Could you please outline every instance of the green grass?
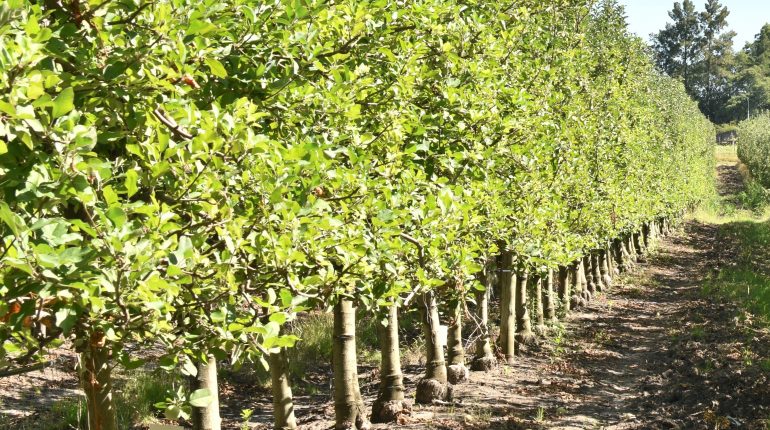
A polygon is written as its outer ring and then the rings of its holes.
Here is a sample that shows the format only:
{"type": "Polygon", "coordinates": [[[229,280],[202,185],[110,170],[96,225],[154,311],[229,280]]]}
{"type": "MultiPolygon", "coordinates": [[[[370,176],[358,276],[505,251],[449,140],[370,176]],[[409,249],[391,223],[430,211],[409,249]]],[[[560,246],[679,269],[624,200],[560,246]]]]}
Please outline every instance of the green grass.
{"type": "Polygon", "coordinates": [[[737,145],[716,145],[715,148],[715,155],[718,163],[723,163],[738,162],[737,149],[737,145]]]}
{"type": "Polygon", "coordinates": [[[754,314],[765,320],[770,322],[770,192],[752,179],[745,166],[741,165],[736,155],[734,146],[718,146],[715,151],[718,164],[736,165],[744,179],[745,187],[736,195],[718,196],[703,206],[692,215],[697,221],[718,226],[718,246],[722,247],[727,254],[723,256],[722,266],[717,274],[708,279],[703,289],[705,294],[720,296],[740,304],[745,310],[754,314]]]}

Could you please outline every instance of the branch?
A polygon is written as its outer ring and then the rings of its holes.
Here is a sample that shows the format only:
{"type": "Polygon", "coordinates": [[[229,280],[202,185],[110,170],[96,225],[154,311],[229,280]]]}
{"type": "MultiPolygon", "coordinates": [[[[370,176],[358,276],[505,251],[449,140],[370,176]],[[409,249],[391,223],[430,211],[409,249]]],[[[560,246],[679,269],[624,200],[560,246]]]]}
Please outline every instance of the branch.
{"type": "Polygon", "coordinates": [[[405,233],[400,233],[399,236],[403,239],[413,244],[418,248],[418,255],[420,267],[424,269],[426,265],[425,260],[425,255],[423,247],[418,240],[411,236],[405,233]]]}
{"type": "Polygon", "coordinates": [[[36,363],[36,364],[20,367],[14,369],[0,370],[0,378],[18,375],[28,373],[33,371],[40,370],[44,369],[50,366],[55,362],[51,361],[45,361],[47,362],[36,363]]]}
{"type": "Polygon", "coordinates": [[[153,4],[152,2],[147,2],[138,7],[138,9],[131,14],[125,18],[117,20],[112,21],[107,23],[109,25],[116,25],[127,24],[132,23],[135,18],[146,8],[153,4]]]}
{"type": "Polygon", "coordinates": [[[155,117],[170,129],[174,135],[185,140],[189,140],[193,138],[193,136],[179,127],[179,125],[172,119],[166,117],[164,112],[159,108],[152,110],[155,117]]]}

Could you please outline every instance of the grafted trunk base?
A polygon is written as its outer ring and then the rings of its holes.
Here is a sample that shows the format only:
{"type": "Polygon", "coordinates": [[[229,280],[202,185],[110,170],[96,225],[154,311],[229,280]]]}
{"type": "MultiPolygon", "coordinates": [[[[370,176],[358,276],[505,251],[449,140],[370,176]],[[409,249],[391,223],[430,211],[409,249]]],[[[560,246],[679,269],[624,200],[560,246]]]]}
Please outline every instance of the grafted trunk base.
{"type": "Polygon", "coordinates": [[[471,366],[471,370],[474,371],[488,372],[492,370],[497,364],[497,359],[493,356],[485,356],[483,357],[477,357],[472,361],[471,366]]]}
{"type": "Polygon", "coordinates": [[[460,364],[447,365],[447,379],[450,384],[455,385],[460,384],[466,382],[469,378],[469,370],[464,364],[460,364]]]}
{"type": "Polygon", "coordinates": [[[533,346],[537,345],[538,338],[536,334],[532,331],[524,331],[516,333],[515,353],[518,355],[521,355],[525,353],[533,346]]]}
{"type": "Polygon", "coordinates": [[[431,404],[435,401],[451,401],[452,399],[453,390],[451,385],[447,383],[442,383],[434,379],[423,378],[417,383],[415,401],[419,404],[431,404]]]}
{"type": "Polygon", "coordinates": [[[412,406],[410,402],[405,400],[396,400],[381,402],[383,401],[376,400],[372,407],[371,423],[385,423],[398,422],[400,417],[411,415],[412,406]]]}

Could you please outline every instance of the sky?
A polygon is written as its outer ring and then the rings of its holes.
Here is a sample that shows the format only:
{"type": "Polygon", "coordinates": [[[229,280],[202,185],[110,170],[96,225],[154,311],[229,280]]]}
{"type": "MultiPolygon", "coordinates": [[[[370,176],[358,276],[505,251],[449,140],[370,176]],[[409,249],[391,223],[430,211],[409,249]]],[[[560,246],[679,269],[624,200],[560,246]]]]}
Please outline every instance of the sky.
{"type": "MultiPolygon", "coordinates": [[[[722,0],[721,4],[727,7],[730,13],[727,19],[730,29],[738,33],[734,40],[734,48],[737,50],[742,49],[746,42],[753,41],[755,36],[764,24],[770,22],[770,0],[722,0]]],[[[625,6],[629,24],[630,30],[640,36],[646,41],[649,41],[649,33],[655,33],[665,27],[666,22],[671,22],[667,12],[673,8],[674,0],[619,0],[619,3],[625,6]]],[[[694,0],[697,10],[702,11],[706,0],[694,0]]]]}

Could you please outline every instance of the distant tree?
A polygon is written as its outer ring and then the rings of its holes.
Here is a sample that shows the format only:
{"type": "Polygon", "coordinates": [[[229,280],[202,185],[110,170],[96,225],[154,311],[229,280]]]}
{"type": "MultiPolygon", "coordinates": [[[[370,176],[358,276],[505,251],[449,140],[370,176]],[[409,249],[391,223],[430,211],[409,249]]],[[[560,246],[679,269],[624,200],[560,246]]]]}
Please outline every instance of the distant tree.
{"type": "Polygon", "coordinates": [[[746,44],[743,50],[736,55],[735,68],[735,74],[732,85],[733,93],[727,105],[734,112],[733,117],[737,119],[744,119],[748,116],[749,110],[754,111],[766,110],[770,108],[770,24],[766,24],[756,36],[754,41],[746,44]]]}
{"type": "Polygon", "coordinates": [[[698,86],[700,91],[698,99],[702,112],[714,122],[722,122],[729,119],[729,114],[724,108],[735,90],[732,84],[734,67],[733,39],[737,33],[730,31],[725,32],[729,10],[717,0],[708,0],[700,17],[702,32],[702,61],[699,68],[700,82],[698,86]]]}
{"type": "Polygon", "coordinates": [[[668,14],[674,23],[667,23],[665,28],[653,36],[653,48],[658,66],[669,75],[683,80],[686,90],[692,95],[693,86],[693,71],[701,60],[703,51],[702,22],[700,14],[696,11],[694,3],[690,0],[684,0],[684,2],[675,2],[672,10],[668,14]]]}
{"type": "Polygon", "coordinates": [[[692,0],[686,0],[681,3],[675,2],[669,16],[673,21],[652,37],[652,46],[658,67],[668,75],[682,80],[688,93],[697,100],[703,113],[714,122],[727,122],[733,118],[734,112],[729,108],[731,99],[738,93],[734,85],[734,76],[736,71],[735,56],[733,50],[733,40],[735,32],[727,30],[729,10],[717,0],[706,0],[703,12],[698,12],[692,0]]]}

